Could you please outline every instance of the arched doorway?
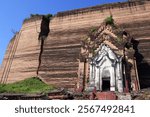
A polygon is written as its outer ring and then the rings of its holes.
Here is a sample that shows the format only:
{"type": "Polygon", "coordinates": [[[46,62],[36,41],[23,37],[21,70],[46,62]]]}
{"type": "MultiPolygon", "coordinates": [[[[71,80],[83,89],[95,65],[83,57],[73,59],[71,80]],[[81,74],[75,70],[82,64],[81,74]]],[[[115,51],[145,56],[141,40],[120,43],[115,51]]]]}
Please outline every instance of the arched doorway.
{"type": "Polygon", "coordinates": [[[102,91],[110,91],[110,85],[111,87],[110,82],[110,77],[111,79],[110,71],[106,68],[104,68],[102,72],[102,91]]]}
{"type": "Polygon", "coordinates": [[[103,77],[102,80],[102,91],[110,91],[110,77],[103,77]]]}

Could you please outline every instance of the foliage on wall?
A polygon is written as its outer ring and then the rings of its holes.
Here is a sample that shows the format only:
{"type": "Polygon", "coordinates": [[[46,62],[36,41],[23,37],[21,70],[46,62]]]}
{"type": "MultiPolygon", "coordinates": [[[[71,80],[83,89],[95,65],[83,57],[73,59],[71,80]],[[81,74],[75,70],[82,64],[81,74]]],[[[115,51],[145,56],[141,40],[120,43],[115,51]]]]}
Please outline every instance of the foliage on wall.
{"type": "Polygon", "coordinates": [[[99,28],[95,27],[94,27],[90,29],[88,34],[86,38],[85,36],[85,40],[84,38],[81,43],[83,51],[82,52],[82,56],[86,57],[85,58],[89,57],[89,55],[95,56],[94,55],[96,54],[96,50],[98,49],[100,44],[105,40],[106,40],[110,42],[116,46],[117,48],[123,50],[125,48],[130,49],[132,46],[131,40],[131,36],[125,31],[119,27],[119,26],[114,23],[114,20],[112,16],[110,16],[106,18],[103,22],[99,28]]]}

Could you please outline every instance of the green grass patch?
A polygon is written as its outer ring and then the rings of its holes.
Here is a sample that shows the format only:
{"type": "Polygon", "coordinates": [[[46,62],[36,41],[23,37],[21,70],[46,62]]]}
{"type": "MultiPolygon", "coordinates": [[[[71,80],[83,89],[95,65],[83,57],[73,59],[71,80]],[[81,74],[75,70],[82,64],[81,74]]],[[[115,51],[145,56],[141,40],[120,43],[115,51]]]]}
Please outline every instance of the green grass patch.
{"type": "Polygon", "coordinates": [[[27,94],[38,93],[45,93],[54,89],[54,87],[52,86],[50,86],[41,81],[39,78],[34,77],[32,78],[31,78],[18,82],[10,84],[0,84],[0,93],[27,93],[25,94],[29,93],[27,94]]]}

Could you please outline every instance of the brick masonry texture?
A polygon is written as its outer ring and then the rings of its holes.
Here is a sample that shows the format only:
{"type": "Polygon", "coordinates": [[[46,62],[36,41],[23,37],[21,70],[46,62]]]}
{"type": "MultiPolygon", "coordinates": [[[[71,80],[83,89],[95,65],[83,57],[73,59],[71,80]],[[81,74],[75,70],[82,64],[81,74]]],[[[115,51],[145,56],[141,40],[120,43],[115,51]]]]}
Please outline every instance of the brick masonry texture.
{"type": "MultiPolygon", "coordinates": [[[[0,70],[1,82],[8,83],[19,81],[33,76],[39,76],[42,80],[48,84],[51,84],[58,87],[75,88],[77,83],[78,63],[80,48],[81,47],[80,42],[87,34],[89,30],[100,25],[106,17],[112,15],[117,25],[123,28],[132,35],[135,39],[140,41],[139,50],[144,57],[144,59],[149,66],[150,62],[150,56],[149,52],[150,38],[150,32],[149,34],[150,26],[150,1],[148,0],[141,1],[117,3],[107,5],[103,5],[69,11],[61,12],[57,13],[51,20],[49,24],[49,32],[48,36],[44,40],[43,46],[41,44],[41,40],[39,40],[39,34],[41,31],[43,17],[35,17],[28,20],[24,21],[22,28],[16,36],[11,40],[9,44],[0,70]],[[39,55],[41,54],[41,61],[39,66],[39,55]],[[41,45],[43,49],[41,53],[41,45]],[[36,73],[38,69],[38,74],[36,73]]],[[[145,81],[150,82],[150,76],[148,73],[143,75],[143,74],[139,72],[141,83],[145,81]]],[[[138,64],[139,70],[143,69],[140,61],[138,64]]]]}

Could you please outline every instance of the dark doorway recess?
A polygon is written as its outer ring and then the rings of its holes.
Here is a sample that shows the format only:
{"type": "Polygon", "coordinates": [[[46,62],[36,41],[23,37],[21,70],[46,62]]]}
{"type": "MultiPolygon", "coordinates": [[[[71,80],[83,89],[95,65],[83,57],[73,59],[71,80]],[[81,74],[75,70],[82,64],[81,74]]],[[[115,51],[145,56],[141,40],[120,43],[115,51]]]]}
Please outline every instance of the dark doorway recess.
{"type": "Polygon", "coordinates": [[[102,91],[110,91],[110,77],[106,78],[102,78],[102,91]]]}
{"type": "Polygon", "coordinates": [[[141,89],[148,88],[150,88],[150,39],[139,39],[139,41],[135,40],[131,40],[133,44],[133,48],[135,49],[135,54],[134,56],[136,57],[137,67],[139,77],[140,85],[141,89]]]}

